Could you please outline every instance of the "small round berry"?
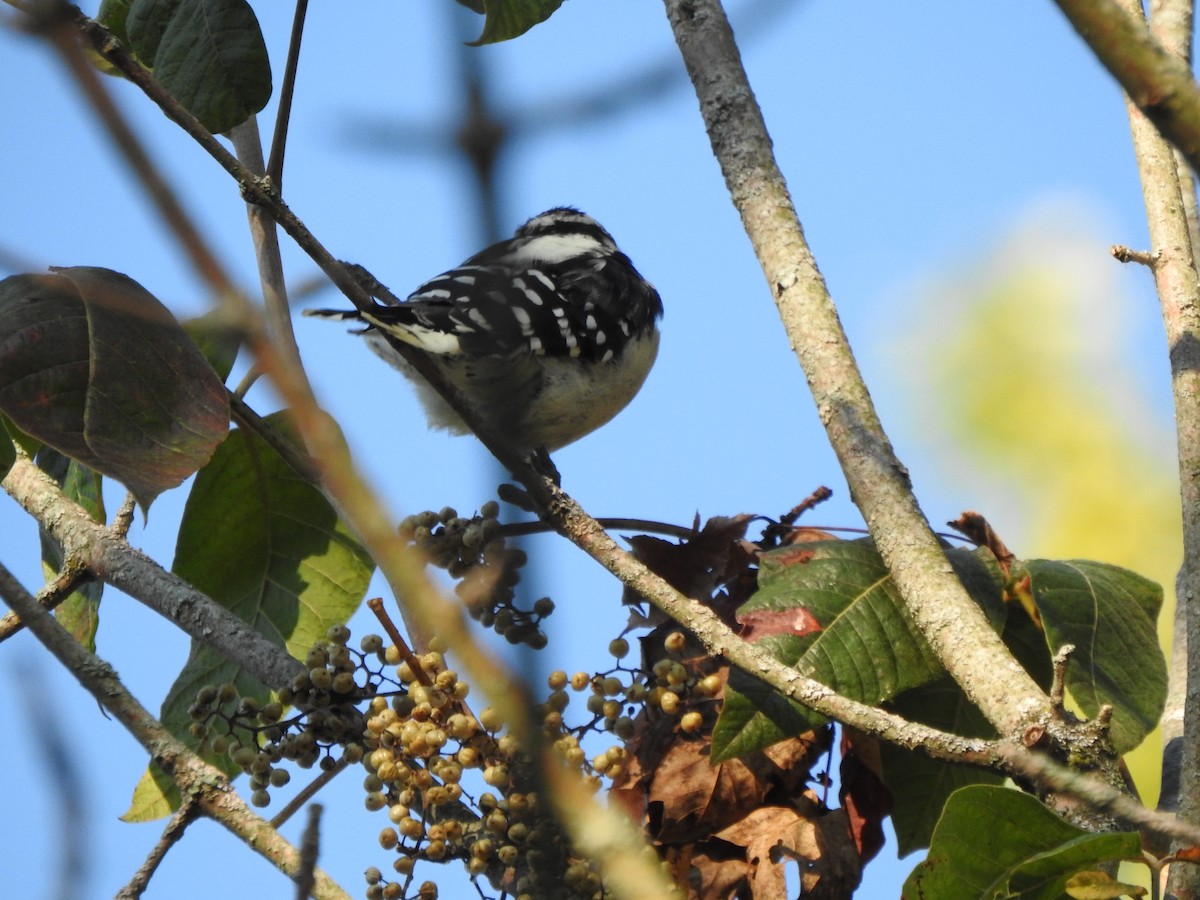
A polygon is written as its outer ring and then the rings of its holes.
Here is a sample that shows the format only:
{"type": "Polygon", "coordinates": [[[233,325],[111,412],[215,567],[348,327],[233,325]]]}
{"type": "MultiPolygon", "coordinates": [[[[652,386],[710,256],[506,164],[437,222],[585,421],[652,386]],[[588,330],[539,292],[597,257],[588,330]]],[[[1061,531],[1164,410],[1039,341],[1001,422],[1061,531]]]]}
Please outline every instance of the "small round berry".
{"type": "Polygon", "coordinates": [[[478,719],[480,723],[487,731],[494,732],[499,730],[503,725],[503,720],[500,714],[494,707],[488,706],[483,709],[479,714],[478,719]]]}
{"type": "Polygon", "coordinates": [[[629,654],[630,647],[629,642],[624,638],[616,638],[610,642],[608,649],[610,655],[617,659],[622,659],[629,654]]]}
{"type": "Polygon", "coordinates": [[[251,804],[256,807],[262,808],[268,806],[270,802],[270,795],[264,788],[253,792],[251,799],[251,804]]]}
{"type": "Polygon", "coordinates": [[[677,653],[683,650],[686,644],[686,636],[682,631],[676,630],[669,633],[664,640],[664,646],[668,652],[677,653]]]}
{"type": "Polygon", "coordinates": [[[698,711],[692,710],[685,713],[680,719],[680,729],[687,733],[695,733],[699,731],[703,725],[703,715],[698,711]]]}
{"type": "Polygon", "coordinates": [[[364,804],[367,810],[373,812],[384,808],[387,803],[386,798],[382,792],[371,792],[366,795],[364,799],[364,804]]]}
{"type": "Polygon", "coordinates": [[[502,788],[508,785],[509,779],[509,774],[508,767],[502,763],[485,767],[483,774],[484,781],[491,787],[502,788]]]}
{"type": "Polygon", "coordinates": [[[397,823],[399,833],[406,838],[415,840],[423,836],[424,828],[422,823],[418,820],[410,816],[406,816],[401,821],[397,823]]]}
{"type": "Polygon", "coordinates": [[[511,866],[515,864],[519,856],[519,852],[518,848],[511,844],[507,844],[500,847],[497,853],[497,856],[501,863],[507,866],[511,866]]]}
{"type": "Polygon", "coordinates": [[[371,633],[363,636],[360,642],[360,648],[363,653],[369,654],[373,654],[383,649],[383,640],[381,635],[371,633]]]}

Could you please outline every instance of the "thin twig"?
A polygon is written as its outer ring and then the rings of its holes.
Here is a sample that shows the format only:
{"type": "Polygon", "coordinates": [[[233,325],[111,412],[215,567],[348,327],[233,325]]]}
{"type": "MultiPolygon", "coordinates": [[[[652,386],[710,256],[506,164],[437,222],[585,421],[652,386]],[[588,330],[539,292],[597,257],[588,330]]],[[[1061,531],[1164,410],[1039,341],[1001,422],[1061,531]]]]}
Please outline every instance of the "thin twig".
{"type": "MultiPolygon", "coordinates": [[[[38,592],[36,600],[47,611],[54,609],[70,596],[73,591],[92,578],[91,573],[81,564],[69,557],[60,572],[38,592]]],[[[11,607],[11,597],[17,593],[28,593],[13,573],[0,563],[0,597],[11,607]]],[[[19,616],[15,612],[11,611],[0,617],[0,643],[20,632],[23,626],[19,616]]]]}
{"type": "MultiPolygon", "coordinates": [[[[268,336],[277,354],[291,366],[300,366],[300,353],[295,337],[280,251],[277,225],[272,212],[247,197],[247,216],[255,252],[264,304],[268,336]]],[[[265,178],[265,167],[256,116],[252,116],[228,132],[239,160],[257,180],[270,186],[271,193],[278,197],[278,187],[265,178]]]]}
{"type": "Polygon", "coordinates": [[[333,768],[322,771],[311,781],[270,820],[270,824],[277,829],[281,827],[314,796],[338,775],[349,767],[350,763],[344,755],[336,763],[333,768]]]}
{"type": "Polygon", "coordinates": [[[284,160],[300,51],[308,3],[308,0],[297,0],[294,15],[285,67],[280,90],[277,114],[266,171],[266,175],[274,184],[282,195],[284,160]]]}
{"type": "Polygon", "coordinates": [[[1113,245],[1110,249],[1111,255],[1118,261],[1122,263],[1135,263],[1143,265],[1153,270],[1158,260],[1158,254],[1147,251],[1136,250],[1123,245],[1113,245]]]}
{"type": "Polygon", "coordinates": [[[1062,717],[1068,714],[1064,705],[1066,693],[1066,672],[1069,661],[1076,649],[1075,645],[1067,643],[1060,647],[1053,657],[1052,664],[1052,681],[1049,694],[1055,715],[1062,717]]]}
{"type": "Polygon", "coordinates": [[[401,659],[408,665],[416,680],[422,685],[429,686],[434,683],[417,657],[410,648],[388,613],[381,598],[373,598],[367,601],[368,608],[372,611],[391,640],[396,647],[401,659]]]}
{"type": "Polygon", "coordinates": [[[138,900],[148,888],[151,879],[169,850],[182,838],[187,828],[199,815],[199,806],[193,798],[184,796],[180,806],[170,818],[159,840],[131,879],[115,896],[115,900],[138,900]]]}
{"type": "Polygon", "coordinates": [[[126,492],[122,503],[114,517],[113,521],[109,527],[115,537],[125,539],[132,524],[136,507],[136,497],[130,492],[126,492]]]}

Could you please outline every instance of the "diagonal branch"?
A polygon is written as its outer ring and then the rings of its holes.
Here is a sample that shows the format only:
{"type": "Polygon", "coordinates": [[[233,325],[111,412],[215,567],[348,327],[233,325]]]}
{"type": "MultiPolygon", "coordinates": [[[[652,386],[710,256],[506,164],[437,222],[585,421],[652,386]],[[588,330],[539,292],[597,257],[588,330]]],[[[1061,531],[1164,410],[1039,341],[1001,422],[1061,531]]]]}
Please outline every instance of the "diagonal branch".
{"type": "MultiPolygon", "coordinates": [[[[155,763],[175,781],[184,797],[191,798],[201,813],[220,823],[288,875],[294,877],[301,869],[300,853],[263,819],[250,810],[235,792],[224,774],[193,753],[169,732],[127,690],[111,665],[85,650],[28,592],[20,591],[9,598],[13,608],[36,637],[103,707],[122,723],[147,751],[155,763]]],[[[320,900],[349,900],[348,895],[323,872],[315,869],[312,895],[320,900]]]]}
{"type": "Polygon", "coordinates": [[[1009,653],[953,573],[912,492],[907,473],[885,436],[822,276],[808,246],[771,147],[771,141],[746,76],[734,38],[719,0],[665,0],[668,16],[698,96],[702,115],[733,201],[751,239],[794,350],[805,373],[820,416],[846,476],[850,490],[913,618],[946,669],[1002,735],[1015,735],[1029,722],[1045,716],[1050,706],[1045,695],[1009,653]]]}
{"type": "Polygon", "coordinates": [[[1167,139],[1181,150],[1194,170],[1200,171],[1200,90],[1185,60],[1169,50],[1145,28],[1144,22],[1119,0],[1055,0],[1060,9],[1100,61],[1124,89],[1129,98],[1167,139]]]}
{"type": "MultiPolygon", "coordinates": [[[[240,664],[267,686],[281,687],[289,684],[303,669],[303,665],[220,605],[137,550],[110,529],[94,521],[87,512],[64,496],[59,486],[26,456],[21,453],[0,486],[63,546],[64,558],[84,561],[94,575],[141,602],[178,625],[193,638],[208,645],[240,664]]],[[[14,606],[27,626],[26,617],[14,606]]]]}

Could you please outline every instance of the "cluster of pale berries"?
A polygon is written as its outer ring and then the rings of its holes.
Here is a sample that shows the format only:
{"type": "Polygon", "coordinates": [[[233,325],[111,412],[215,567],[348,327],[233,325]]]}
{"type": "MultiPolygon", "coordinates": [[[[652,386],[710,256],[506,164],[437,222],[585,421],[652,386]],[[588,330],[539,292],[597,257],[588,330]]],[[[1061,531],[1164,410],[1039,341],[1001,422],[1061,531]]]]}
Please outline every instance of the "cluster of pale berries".
{"type": "Polygon", "coordinates": [[[227,755],[250,779],[251,803],[260,807],[270,804],[269,787],[281,787],[291,780],[288,771],[277,766],[286,760],[306,769],[316,765],[325,771],[337,766],[333,748],[340,747],[348,762],[358,762],[362,756],[361,736],[365,722],[359,704],[395,683],[382,674],[387,657],[379,635],[367,635],[361,642],[361,652],[349,649],[350,630],[344,625],[334,625],[307,651],[304,671],[296,676],[291,687],[280,691],[274,700],[263,702],[251,697],[241,697],[235,684],[207,685],[201,688],[189,710],[191,734],[214,754],[227,755]]]}
{"type": "MultiPolygon", "coordinates": [[[[365,765],[365,807],[386,812],[390,822],[379,834],[380,846],[395,853],[392,881],[376,868],[366,870],[368,900],[436,897],[436,884],[413,882],[416,862],[461,860],[474,880],[486,882],[513,898],[604,898],[600,876],[587,862],[574,857],[553,816],[540,806],[531,767],[512,734],[503,734],[503,722],[491,707],[474,714],[466,703],[468,688],[437,651],[406,659],[378,635],[366,634],[355,651],[348,646],[350,630],[339,624],[307,652],[304,672],[271,703],[238,697],[234,685],[203,687],[191,708],[192,734],[216,752],[225,753],[249,776],[252,804],[266,806],[270,788],[286,785],[290,775],[281,762],[332,769],[337,747],[348,762],[365,765]]],[[[622,664],[631,647],[623,637],[609,643],[617,666],[603,674],[552,672],[548,678],[549,693],[537,707],[544,739],[578,770],[592,791],[625,775],[629,751],[620,743],[589,758],[579,741],[588,733],[609,732],[624,742],[635,737],[637,712],[677,719],[680,732],[697,733],[706,725],[706,702],[721,690],[722,681],[711,662],[682,659],[688,643],[682,631],[666,635],[662,656],[648,672],[622,664]],[[564,718],[575,694],[586,694],[588,721],[571,727],[564,718]]]]}
{"type": "Polygon", "coordinates": [[[499,504],[493,500],[482,505],[478,515],[469,518],[459,516],[455,508],[447,507],[437,512],[427,511],[406,517],[401,523],[400,532],[422,550],[431,564],[446,570],[451,577],[459,580],[455,590],[473,618],[514,644],[523,644],[539,650],[546,645],[547,639],[539,624],[554,611],[553,601],[547,597],[539,598],[528,611],[515,605],[515,589],[520,579],[520,569],[528,562],[524,550],[507,547],[498,518],[499,504]]]}

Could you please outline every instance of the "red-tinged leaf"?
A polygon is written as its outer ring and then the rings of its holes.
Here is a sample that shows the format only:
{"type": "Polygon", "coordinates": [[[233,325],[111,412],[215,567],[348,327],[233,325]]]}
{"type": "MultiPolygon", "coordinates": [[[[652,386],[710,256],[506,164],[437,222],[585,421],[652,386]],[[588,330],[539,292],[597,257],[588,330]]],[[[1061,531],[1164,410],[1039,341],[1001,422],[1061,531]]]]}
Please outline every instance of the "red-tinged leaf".
{"type": "Polygon", "coordinates": [[[848,827],[862,863],[866,863],[876,855],[884,844],[883,822],[891,812],[893,805],[892,795],[882,780],[878,740],[858,733],[848,728],[843,728],[842,759],[839,770],[841,786],[839,796],[847,815],[848,827]]]}
{"type": "MultiPolygon", "coordinates": [[[[873,705],[938,678],[944,671],[923,636],[909,618],[885,565],[870,540],[823,542],[793,546],[762,554],[759,558],[759,591],[738,610],[739,621],[766,615],[803,623],[802,614],[812,616],[820,627],[767,635],[760,641],[778,660],[852,698],[873,705]]],[[[788,737],[788,728],[808,729],[818,720],[749,675],[735,671],[729,679],[724,708],[714,734],[714,757],[721,760],[767,745],[761,742],[788,737]]],[[[946,556],[963,583],[999,631],[1008,613],[1000,599],[1001,585],[994,559],[988,551],[950,550],[946,556]]]]}
{"type": "Polygon", "coordinates": [[[753,642],[766,635],[779,634],[788,634],[802,636],[819,633],[822,629],[822,624],[809,610],[802,608],[794,608],[780,610],[758,609],[738,616],[738,621],[743,626],[742,637],[753,642]]]}
{"type": "Polygon", "coordinates": [[[225,387],[167,309],[138,283],[124,275],[103,268],[77,267],[56,270],[50,275],[17,275],[0,281],[0,408],[22,431],[96,471],[124,483],[145,509],[159,493],[184,481],[209,459],[227,432],[229,412],[225,387]]]}

